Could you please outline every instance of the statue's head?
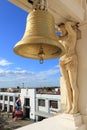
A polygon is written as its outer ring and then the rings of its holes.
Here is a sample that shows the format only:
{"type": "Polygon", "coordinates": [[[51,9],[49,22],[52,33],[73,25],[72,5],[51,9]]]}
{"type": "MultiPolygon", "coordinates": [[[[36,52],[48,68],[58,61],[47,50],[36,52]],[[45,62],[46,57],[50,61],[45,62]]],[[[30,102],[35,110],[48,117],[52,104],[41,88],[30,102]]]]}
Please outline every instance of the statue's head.
{"type": "Polygon", "coordinates": [[[60,36],[64,36],[67,35],[67,30],[65,28],[65,24],[64,23],[60,23],[62,24],[58,25],[58,29],[60,33],[60,36]]]}

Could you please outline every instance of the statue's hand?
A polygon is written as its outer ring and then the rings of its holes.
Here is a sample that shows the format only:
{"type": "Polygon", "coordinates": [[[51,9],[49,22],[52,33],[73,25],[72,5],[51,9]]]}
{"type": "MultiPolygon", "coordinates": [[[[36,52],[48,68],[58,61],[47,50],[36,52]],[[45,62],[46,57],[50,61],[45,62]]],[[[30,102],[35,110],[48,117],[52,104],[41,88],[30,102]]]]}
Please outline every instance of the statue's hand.
{"type": "Polygon", "coordinates": [[[70,21],[65,23],[65,27],[67,27],[71,26],[72,27],[76,25],[76,22],[71,21],[70,23],[70,21]]]}
{"type": "Polygon", "coordinates": [[[66,22],[65,24],[65,28],[70,36],[75,35],[76,37],[76,33],[75,29],[77,26],[76,27],[77,23],[75,22],[66,22]]]}

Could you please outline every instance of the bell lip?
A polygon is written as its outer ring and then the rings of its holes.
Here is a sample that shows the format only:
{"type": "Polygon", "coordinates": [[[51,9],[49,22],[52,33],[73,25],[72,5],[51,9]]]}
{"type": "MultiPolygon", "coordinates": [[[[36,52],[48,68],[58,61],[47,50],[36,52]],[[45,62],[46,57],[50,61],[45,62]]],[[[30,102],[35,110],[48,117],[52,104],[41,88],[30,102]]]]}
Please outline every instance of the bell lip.
{"type": "MultiPolygon", "coordinates": [[[[14,49],[12,50],[14,51],[16,55],[26,58],[30,59],[39,60],[39,56],[38,58],[32,57],[28,56],[30,55],[26,56],[25,56],[19,53],[14,49]]],[[[44,60],[50,60],[54,59],[59,58],[65,54],[64,50],[63,52],[60,53],[62,54],[56,55],[58,56],[48,58],[44,58],[44,60]]]]}
{"type": "MultiPolygon", "coordinates": [[[[14,51],[16,55],[27,58],[34,59],[38,60],[40,58],[37,58],[33,57],[33,58],[29,56],[25,56],[19,53],[18,52],[14,47],[13,51],[14,51]]],[[[47,58],[43,58],[46,60],[52,59],[59,58],[65,54],[65,52],[63,50],[58,56],[47,58]]]]}
{"type": "MultiPolygon", "coordinates": [[[[25,55],[21,53],[18,51],[22,48],[20,47],[24,47],[28,45],[32,45],[32,43],[27,42],[29,43],[24,43],[24,40],[19,41],[14,47],[13,50],[17,55],[27,58],[34,59],[38,60],[40,58],[35,57],[37,58],[33,57],[32,57],[28,55],[29,56],[23,56],[25,55]]],[[[56,46],[54,47],[60,48],[60,50],[61,52],[56,56],[51,57],[47,58],[48,57],[44,58],[45,60],[52,59],[59,58],[65,54],[65,50],[62,44],[58,41],[59,42],[55,41],[56,44],[54,45],[50,45],[52,46],[56,46]]],[[[45,45],[49,45],[51,44],[43,43],[43,45],[47,44],[45,45]]],[[[37,45],[39,45],[38,43],[37,45]]],[[[30,53],[30,55],[31,55],[31,54],[30,53]]]]}

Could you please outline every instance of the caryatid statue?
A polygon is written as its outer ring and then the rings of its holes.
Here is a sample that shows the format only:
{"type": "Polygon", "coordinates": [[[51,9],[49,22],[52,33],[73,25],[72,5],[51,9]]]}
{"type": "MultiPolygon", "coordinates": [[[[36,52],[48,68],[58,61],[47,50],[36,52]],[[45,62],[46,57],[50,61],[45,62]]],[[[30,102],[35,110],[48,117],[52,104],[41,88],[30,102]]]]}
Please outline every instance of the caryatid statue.
{"type": "Polygon", "coordinates": [[[77,65],[78,61],[77,60],[76,49],[77,37],[77,33],[75,29],[75,23],[73,22],[67,22],[67,23],[59,25],[59,27],[61,34],[59,37],[60,40],[62,45],[64,46],[65,50],[65,54],[61,57],[60,58],[60,68],[62,76],[63,77],[66,89],[66,95],[67,97],[66,96],[67,102],[67,107],[65,113],[68,113],[73,114],[78,113],[78,98],[79,92],[78,94],[77,78],[77,65]]]}

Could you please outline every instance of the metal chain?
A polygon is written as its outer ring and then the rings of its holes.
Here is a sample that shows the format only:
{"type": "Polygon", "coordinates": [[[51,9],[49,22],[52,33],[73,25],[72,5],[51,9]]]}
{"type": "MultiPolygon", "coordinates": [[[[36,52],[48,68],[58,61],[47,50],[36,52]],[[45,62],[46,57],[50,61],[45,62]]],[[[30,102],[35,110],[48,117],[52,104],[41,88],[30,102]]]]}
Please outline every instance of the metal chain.
{"type": "Polygon", "coordinates": [[[33,9],[38,10],[47,10],[47,0],[34,0],[33,7],[33,9]]]}

